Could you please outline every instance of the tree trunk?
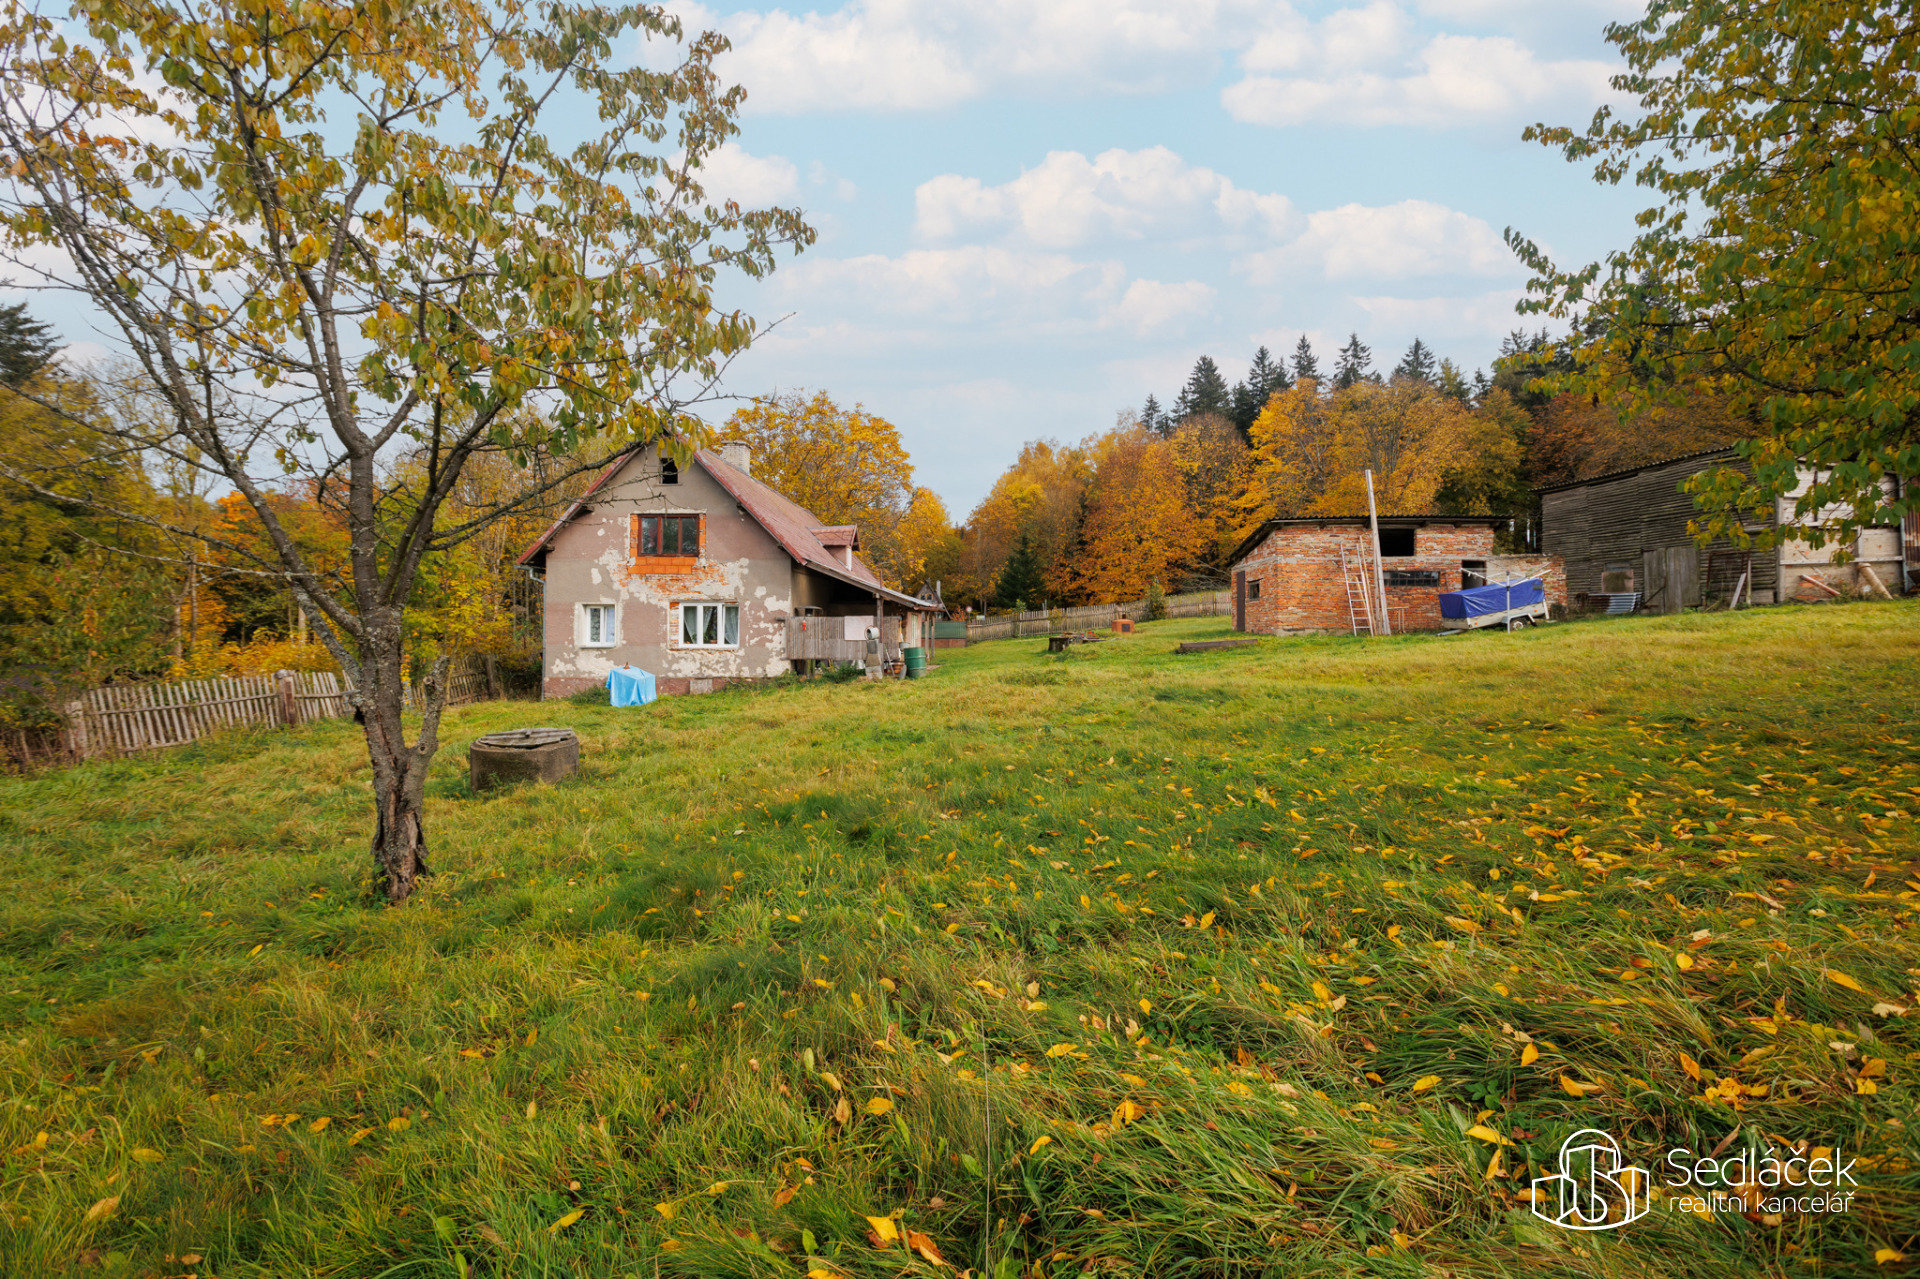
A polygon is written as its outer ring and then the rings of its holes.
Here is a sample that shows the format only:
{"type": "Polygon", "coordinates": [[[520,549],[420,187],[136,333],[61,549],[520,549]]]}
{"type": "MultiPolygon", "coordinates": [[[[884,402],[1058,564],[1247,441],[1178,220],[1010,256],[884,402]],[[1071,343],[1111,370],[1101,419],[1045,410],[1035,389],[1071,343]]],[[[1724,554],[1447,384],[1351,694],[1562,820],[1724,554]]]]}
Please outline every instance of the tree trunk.
{"type": "Polygon", "coordinates": [[[404,672],[398,625],[370,629],[370,642],[363,650],[362,710],[372,770],[377,822],[371,852],[388,901],[403,902],[413,891],[419,878],[430,874],[424,828],[424,789],[432,758],[437,751],[437,728],[446,699],[448,658],[439,657],[423,684],[423,722],[418,740],[410,746],[405,742],[402,719],[404,672]]]}

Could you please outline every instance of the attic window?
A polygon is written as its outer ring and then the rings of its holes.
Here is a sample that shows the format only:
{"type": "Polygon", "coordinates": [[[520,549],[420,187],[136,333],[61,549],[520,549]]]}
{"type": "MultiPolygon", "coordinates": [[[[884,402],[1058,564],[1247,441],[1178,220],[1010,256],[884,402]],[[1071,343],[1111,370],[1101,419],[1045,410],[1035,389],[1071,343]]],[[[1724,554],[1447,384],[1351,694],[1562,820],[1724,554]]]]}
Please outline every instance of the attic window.
{"type": "Polygon", "coordinates": [[[700,517],[696,515],[646,515],[639,518],[639,555],[643,557],[669,556],[674,557],[692,557],[700,552],[700,517]]]}
{"type": "Polygon", "coordinates": [[[677,485],[679,472],[676,464],[672,458],[662,454],[660,461],[660,484],[665,485],[677,485]]]}
{"type": "Polygon", "coordinates": [[[1380,554],[1383,558],[1390,557],[1413,557],[1416,553],[1415,529],[1409,528],[1383,528],[1378,531],[1380,554]]]}

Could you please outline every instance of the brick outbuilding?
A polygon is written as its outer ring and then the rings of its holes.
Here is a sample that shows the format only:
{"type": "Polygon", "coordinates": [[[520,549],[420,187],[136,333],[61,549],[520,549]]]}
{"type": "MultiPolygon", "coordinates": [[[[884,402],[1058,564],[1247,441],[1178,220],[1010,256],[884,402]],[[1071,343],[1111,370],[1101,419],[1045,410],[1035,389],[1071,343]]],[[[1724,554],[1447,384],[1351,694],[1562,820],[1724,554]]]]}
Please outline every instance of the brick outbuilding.
{"type": "MultiPolygon", "coordinates": [[[[1235,630],[1266,634],[1366,633],[1380,610],[1370,524],[1367,516],[1271,519],[1254,531],[1232,555],[1235,630]]],[[[1506,578],[1543,577],[1548,603],[1565,607],[1565,572],[1558,558],[1535,554],[1503,555],[1496,551],[1495,532],[1506,520],[1489,516],[1403,516],[1380,517],[1380,575],[1385,578],[1386,612],[1392,631],[1441,629],[1439,594],[1506,578]]]]}

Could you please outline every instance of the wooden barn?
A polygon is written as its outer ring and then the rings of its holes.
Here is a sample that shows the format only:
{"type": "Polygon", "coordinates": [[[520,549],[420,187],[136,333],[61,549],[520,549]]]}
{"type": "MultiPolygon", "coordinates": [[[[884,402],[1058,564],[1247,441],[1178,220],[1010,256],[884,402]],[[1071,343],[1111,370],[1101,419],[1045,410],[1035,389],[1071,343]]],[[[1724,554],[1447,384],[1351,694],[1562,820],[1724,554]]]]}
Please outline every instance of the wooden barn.
{"type": "MultiPolygon", "coordinates": [[[[1863,529],[1845,549],[1852,552],[1854,563],[1834,565],[1834,545],[1816,549],[1799,540],[1749,552],[1724,539],[1704,548],[1697,545],[1687,529],[1697,510],[1680,485],[1696,474],[1726,465],[1747,473],[1747,465],[1730,447],[1679,457],[1588,479],[1544,487],[1540,491],[1543,552],[1563,558],[1568,589],[1575,604],[1618,601],[1665,613],[1714,602],[1770,603],[1791,599],[1831,598],[1838,594],[1898,593],[1908,589],[1908,558],[1899,527],[1863,529]]],[[[1793,520],[1794,493],[1745,526],[1757,534],[1793,520]]]]}

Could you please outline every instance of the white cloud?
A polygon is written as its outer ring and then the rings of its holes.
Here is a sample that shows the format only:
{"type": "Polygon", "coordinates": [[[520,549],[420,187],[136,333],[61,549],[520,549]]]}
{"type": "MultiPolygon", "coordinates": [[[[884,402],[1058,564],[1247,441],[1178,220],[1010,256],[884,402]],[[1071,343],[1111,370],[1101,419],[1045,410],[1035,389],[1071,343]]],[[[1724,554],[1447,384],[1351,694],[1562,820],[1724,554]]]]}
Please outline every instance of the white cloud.
{"type": "Polygon", "coordinates": [[[1212,310],[1216,295],[1216,289],[1199,281],[1168,283],[1140,278],[1132,282],[1111,312],[1111,318],[1144,339],[1191,318],[1204,316],[1212,310]]]}
{"type": "Polygon", "coordinates": [[[1252,74],[1221,91],[1222,106],[1238,121],[1277,126],[1317,122],[1366,126],[1407,125],[1438,127],[1505,118],[1519,110],[1551,103],[1590,104],[1608,97],[1609,64],[1587,60],[1543,61],[1513,38],[1439,35],[1427,41],[1411,59],[1388,59],[1396,40],[1386,32],[1377,46],[1349,38],[1351,32],[1328,33],[1329,18],[1308,54],[1283,63],[1279,52],[1256,47],[1266,67],[1317,71],[1301,75],[1252,74]]]}
{"type": "Polygon", "coordinates": [[[1296,271],[1311,270],[1332,279],[1501,274],[1515,269],[1515,261],[1498,234],[1483,220],[1425,200],[1409,200],[1381,207],[1352,204],[1308,215],[1306,232],[1289,244],[1243,257],[1236,265],[1256,284],[1273,283],[1296,271]]]}
{"type": "Polygon", "coordinates": [[[1191,165],[1165,146],[1133,151],[1111,149],[1092,159],[1073,151],[1050,152],[1040,165],[1001,185],[989,187],[976,178],[950,174],[934,178],[916,189],[916,233],[930,240],[950,239],[969,231],[1012,231],[1019,239],[1038,246],[1064,248],[1101,240],[1141,239],[1151,235],[1194,235],[1222,229],[1255,231],[1269,237],[1281,235],[1297,221],[1287,197],[1244,190],[1211,169],[1191,165]]]}
{"type": "Polygon", "coordinates": [[[848,304],[869,312],[938,318],[944,325],[990,319],[1043,322],[1100,307],[1119,295],[1125,269],[1115,261],[1085,262],[1060,253],[1039,253],[985,245],[955,248],[913,250],[898,256],[864,255],[851,258],[804,260],[774,277],[786,294],[812,305],[848,304]]]}
{"type": "Polygon", "coordinates": [[[799,175],[795,164],[780,156],[757,157],[731,141],[722,145],[702,163],[698,175],[709,201],[715,203],[731,199],[748,206],[763,205],[790,197],[798,189],[799,175]]]}
{"type": "MultiPolygon", "coordinates": [[[[715,63],[720,76],[746,86],[748,113],[934,111],[990,96],[1014,94],[1042,97],[1154,93],[1207,82],[1225,58],[1237,56],[1247,76],[1222,92],[1222,103],[1238,120],[1269,125],[1324,120],[1361,125],[1412,123],[1441,126],[1481,119],[1559,98],[1591,101],[1605,93],[1606,64],[1544,59],[1510,36],[1518,28],[1542,25],[1540,0],[1416,0],[1418,19],[1407,4],[1378,0],[1334,10],[1315,22],[1272,0],[921,0],[852,0],[828,10],[770,8],[721,14],[691,0],[669,0],[690,32],[713,28],[729,36],[732,48],[715,63]],[[1436,23],[1506,28],[1507,34],[1479,37],[1434,32],[1436,23]]],[[[1629,0],[1559,0],[1610,15],[1629,0]]],[[[665,65],[674,54],[656,43],[640,52],[649,65],[665,65]]]]}
{"type": "Polygon", "coordinates": [[[1414,299],[1394,297],[1356,297],[1351,300],[1364,310],[1373,321],[1385,328],[1409,333],[1446,334],[1455,338],[1464,333],[1502,335],[1527,323],[1526,318],[1515,313],[1515,304],[1526,295],[1523,289],[1508,289],[1461,297],[1439,297],[1414,299]]]}
{"type": "MultiPolygon", "coordinates": [[[[1238,47],[1270,6],[1257,0],[976,0],[960,6],[945,0],[852,0],[836,10],[792,13],[779,9],[719,15],[697,3],[672,4],[690,32],[713,27],[729,36],[733,49],[718,60],[718,73],[747,87],[750,112],[791,113],[836,110],[935,110],[1011,88],[1053,95],[1079,91],[1150,93],[1176,82],[1198,83],[1213,73],[1222,50],[1238,47]]],[[[644,54],[654,64],[668,56],[661,48],[644,54]]]]}

